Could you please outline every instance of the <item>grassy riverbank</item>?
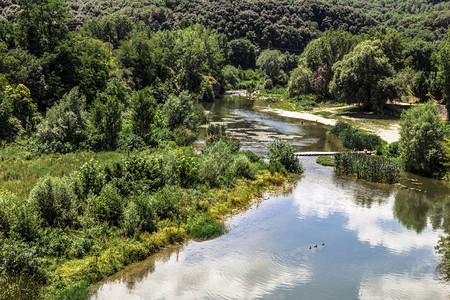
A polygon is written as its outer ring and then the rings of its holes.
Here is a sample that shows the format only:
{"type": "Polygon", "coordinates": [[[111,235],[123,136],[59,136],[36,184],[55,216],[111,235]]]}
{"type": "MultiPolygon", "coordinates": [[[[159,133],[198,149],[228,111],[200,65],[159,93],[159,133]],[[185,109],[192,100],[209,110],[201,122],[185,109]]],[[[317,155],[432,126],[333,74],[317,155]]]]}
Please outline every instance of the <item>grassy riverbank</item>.
{"type": "Polygon", "coordinates": [[[83,152],[60,155],[44,155],[28,160],[8,158],[0,162],[2,183],[0,197],[0,255],[2,276],[0,281],[1,299],[15,299],[19,294],[21,298],[34,299],[85,299],[89,293],[89,286],[113,274],[129,264],[143,259],[169,245],[183,242],[188,239],[209,239],[225,232],[224,220],[230,215],[247,208],[268,191],[281,190],[293,175],[283,175],[272,170],[257,156],[249,152],[238,152],[225,142],[220,141],[207,146],[202,155],[194,153],[190,147],[157,149],[127,155],[116,152],[93,153],[83,152]]]}

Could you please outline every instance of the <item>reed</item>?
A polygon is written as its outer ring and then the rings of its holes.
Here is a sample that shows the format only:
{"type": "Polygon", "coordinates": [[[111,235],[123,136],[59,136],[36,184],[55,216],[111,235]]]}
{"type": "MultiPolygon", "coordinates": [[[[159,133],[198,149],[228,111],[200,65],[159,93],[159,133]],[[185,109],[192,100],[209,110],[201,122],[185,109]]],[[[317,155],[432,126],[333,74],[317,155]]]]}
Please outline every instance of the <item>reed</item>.
{"type": "Polygon", "coordinates": [[[358,179],[362,179],[374,182],[389,183],[391,184],[400,181],[401,169],[398,164],[386,158],[378,156],[370,156],[363,153],[357,153],[346,152],[335,155],[335,171],[339,174],[352,175],[356,175],[358,179]]]}

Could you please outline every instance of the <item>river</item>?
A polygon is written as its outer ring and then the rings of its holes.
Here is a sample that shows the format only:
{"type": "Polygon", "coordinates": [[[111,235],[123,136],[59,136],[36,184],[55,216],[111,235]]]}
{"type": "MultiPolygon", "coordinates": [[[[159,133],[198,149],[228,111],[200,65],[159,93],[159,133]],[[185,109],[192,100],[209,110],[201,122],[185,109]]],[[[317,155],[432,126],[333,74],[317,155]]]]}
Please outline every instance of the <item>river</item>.
{"type": "MultiPolygon", "coordinates": [[[[314,156],[300,159],[306,170],[298,183],[282,194],[268,195],[266,200],[227,221],[228,233],[215,239],[202,242],[191,241],[181,246],[170,248],[139,263],[133,264],[102,283],[90,299],[285,299],[449,299],[450,286],[436,279],[435,268],[438,261],[434,248],[444,230],[449,233],[450,187],[448,183],[407,174],[402,186],[375,184],[335,175],[332,168],[316,165],[314,156]]],[[[297,151],[335,151],[340,149],[339,142],[321,125],[267,114],[259,111],[260,102],[238,97],[229,97],[205,105],[213,122],[226,125],[230,134],[241,140],[242,147],[265,155],[267,142],[278,136],[288,140],[297,151]]]]}

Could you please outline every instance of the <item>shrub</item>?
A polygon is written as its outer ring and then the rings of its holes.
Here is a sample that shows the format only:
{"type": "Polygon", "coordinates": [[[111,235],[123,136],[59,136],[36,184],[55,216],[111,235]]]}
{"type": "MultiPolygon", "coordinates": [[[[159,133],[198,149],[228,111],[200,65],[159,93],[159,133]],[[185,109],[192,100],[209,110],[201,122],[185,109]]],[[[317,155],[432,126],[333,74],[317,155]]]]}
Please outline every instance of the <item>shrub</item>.
{"type": "Polygon", "coordinates": [[[30,193],[29,200],[33,203],[35,203],[42,217],[49,226],[58,226],[63,227],[70,224],[70,222],[74,219],[75,215],[72,208],[76,201],[76,197],[71,186],[67,179],[63,178],[55,178],[47,176],[37,183],[30,193]]]}
{"type": "Polygon", "coordinates": [[[268,167],[268,169],[272,175],[273,174],[276,172],[285,175],[287,175],[287,171],[286,169],[280,161],[276,160],[274,161],[270,161],[268,167]]]}
{"type": "Polygon", "coordinates": [[[226,228],[224,224],[215,220],[212,216],[208,214],[204,214],[197,220],[195,222],[190,229],[189,234],[192,238],[203,240],[210,239],[219,236],[226,232],[226,228]]]}
{"type": "Polygon", "coordinates": [[[187,146],[194,142],[196,138],[196,133],[193,131],[189,129],[184,126],[179,126],[173,130],[173,134],[176,144],[180,146],[187,146]]]}
{"type": "Polygon", "coordinates": [[[199,181],[199,158],[197,154],[195,154],[192,148],[183,148],[175,151],[177,159],[176,160],[176,168],[180,181],[180,185],[183,187],[187,187],[191,186],[195,184],[199,181]]]}
{"type": "Polygon", "coordinates": [[[143,231],[152,232],[156,230],[155,223],[154,224],[155,216],[155,211],[154,204],[151,197],[143,195],[138,195],[132,197],[124,211],[123,216],[123,221],[121,222],[121,226],[124,230],[127,235],[130,236],[143,231]]]}
{"type": "Polygon", "coordinates": [[[213,102],[215,97],[212,84],[207,80],[203,80],[200,87],[200,100],[206,102],[213,102]]]}
{"type": "Polygon", "coordinates": [[[154,210],[156,217],[160,220],[169,219],[173,220],[179,217],[180,209],[180,203],[183,195],[179,188],[175,186],[166,186],[161,190],[153,195],[152,200],[152,206],[154,210]]]}
{"type": "Polygon", "coordinates": [[[110,184],[106,184],[103,188],[99,196],[95,197],[92,201],[90,209],[92,213],[97,220],[101,222],[105,221],[113,225],[118,225],[120,218],[121,220],[122,213],[124,206],[124,202],[122,198],[119,194],[116,188],[110,184]]]}
{"type": "Polygon", "coordinates": [[[101,173],[99,165],[92,159],[90,161],[85,163],[80,169],[78,176],[78,182],[76,182],[76,189],[81,199],[86,199],[89,194],[98,195],[100,192],[104,183],[104,178],[101,173]]]}
{"type": "Polygon", "coordinates": [[[14,276],[27,275],[34,279],[40,279],[42,275],[42,272],[39,267],[41,263],[38,257],[37,248],[29,246],[27,243],[13,240],[14,239],[2,239],[0,242],[0,277],[5,276],[14,276]]]}
{"type": "Polygon", "coordinates": [[[203,153],[203,158],[200,165],[200,176],[204,181],[208,183],[213,187],[218,187],[229,183],[229,178],[227,178],[227,169],[229,169],[232,161],[232,152],[233,150],[229,143],[221,140],[211,144],[207,146],[202,149],[203,153]]]}
{"type": "Polygon", "coordinates": [[[362,149],[374,150],[382,146],[382,142],[381,138],[376,135],[372,134],[367,134],[355,128],[349,124],[339,121],[338,121],[335,126],[330,132],[337,135],[345,148],[351,149],[364,150],[362,149]]]}
{"type": "Polygon", "coordinates": [[[288,172],[299,174],[303,173],[303,167],[300,162],[298,158],[295,157],[293,147],[280,139],[276,139],[273,143],[269,145],[269,157],[270,161],[278,161],[285,167],[288,172]]]}
{"type": "Polygon", "coordinates": [[[255,173],[248,157],[242,154],[238,156],[237,156],[234,161],[233,166],[234,171],[237,177],[242,177],[250,179],[254,179],[255,173]]]}
{"type": "Polygon", "coordinates": [[[41,225],[41,220],[35,206],[31,203],[14,195],[14,194],[7,192],[0,193],[0,237],[2,233],[18,239],[22,239],[26,241],[31,241],[36,240],[40,235],[41,225]]]}

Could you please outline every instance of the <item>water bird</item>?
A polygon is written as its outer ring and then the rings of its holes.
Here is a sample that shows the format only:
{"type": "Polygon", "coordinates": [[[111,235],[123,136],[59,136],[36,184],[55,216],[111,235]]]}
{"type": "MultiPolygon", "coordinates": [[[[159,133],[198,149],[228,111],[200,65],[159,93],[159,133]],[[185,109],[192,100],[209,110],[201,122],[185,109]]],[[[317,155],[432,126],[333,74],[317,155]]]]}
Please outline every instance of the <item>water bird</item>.
{"type": "Polygon", "coordinates": [[[318,245],[314,245],[314,248],[318,248],[318,245]]]}
{"type": "Polygon", "coordinates": [[[322,243],[321,246],[325,246],[325,243],[322,243]]]}
{"type": "Polygon", "coordinates": [[[309,246],[309,249],[312,249],[312,246],[309,246]]]}

